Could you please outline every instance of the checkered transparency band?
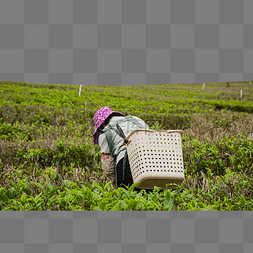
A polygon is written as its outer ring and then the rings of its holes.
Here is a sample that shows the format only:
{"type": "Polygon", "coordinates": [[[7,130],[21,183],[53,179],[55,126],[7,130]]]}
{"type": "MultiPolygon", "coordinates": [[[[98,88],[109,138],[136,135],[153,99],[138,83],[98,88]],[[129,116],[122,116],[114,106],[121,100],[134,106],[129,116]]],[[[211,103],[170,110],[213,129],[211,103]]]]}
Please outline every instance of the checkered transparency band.
{"type": "Polygon", "coordinates": [[[204,211],[200,212],[182,211],[158,211],[154,212],[150,211],[100,212],[60,212],[56,211],[48,212],[31,212],[2,212],[0,215],[0,252],[7,253],[26,253],[30,252],[47,253],[79,253],[83,252],[96,253],[125,253],[129,252],[148,253],[182,252],[195,253],[212,253],[216,252],[229,253],[248,253],[252,252],[253,242],[252,236],[253,230],[253,212],[237,212],[233,211],[223,212],[212,212],[204,211]]]}
{"type": "Polygon", "coordinates": [[[249,0],[238,1],[234,0],[131,0],[125,1],[117,0],[2,0],[0,11],[0,80],[21,81],[36,83],[80,84],[85,85],[113,85],[126,86],[152,84],[186,83],[238,81],[247,81],[253,79],[253,17],[252,13],[253,1],[249,0]]]}

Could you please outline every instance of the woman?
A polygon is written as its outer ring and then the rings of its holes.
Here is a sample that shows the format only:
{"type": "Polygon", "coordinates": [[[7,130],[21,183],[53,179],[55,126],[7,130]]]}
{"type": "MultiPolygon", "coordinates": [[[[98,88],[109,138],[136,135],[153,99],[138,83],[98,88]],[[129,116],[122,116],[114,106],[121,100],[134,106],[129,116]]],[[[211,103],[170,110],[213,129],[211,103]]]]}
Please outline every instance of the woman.
{"type": "Polygon", "coordinates": [[[99,144],[102,153],[101,158],[102,170],[107,179],[107,181],[111,181],[115,189],[119,187],[119,186],[124,187],[124,185],[131,185],[133,181],[129,163],[127,155],[126,147],[124,144],[124,139],[121,133],[117,128],[117,123],[122,130],[126,138],[133,130],[143,129],[148,130],[149,128],[145,122],[139,118],[134,116],[126,116],[119,112],[113,111],[110,107],[104,106],[95,113],[94,118],[96,128],[93,134],[94,142],[95,144],[99,144]]]}

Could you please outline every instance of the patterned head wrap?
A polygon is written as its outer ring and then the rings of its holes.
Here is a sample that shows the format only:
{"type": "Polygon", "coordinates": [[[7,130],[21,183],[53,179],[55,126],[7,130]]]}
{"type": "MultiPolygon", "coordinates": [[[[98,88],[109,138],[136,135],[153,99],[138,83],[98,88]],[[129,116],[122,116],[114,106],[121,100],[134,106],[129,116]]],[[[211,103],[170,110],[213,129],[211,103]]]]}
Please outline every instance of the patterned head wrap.
{"type": "Polygon", "coordinates": [[[113,111],[110,107],[104,106],[97,111],[94,116],[94,120],[95,122],[96,128],[93,134],[94,142],[96,144],[98,144],[98,140],[99,136],[98,130],[99,128],[108,117],[113,114],[113,115],[117,115],[125,117],[122,113],[113,111]]]}

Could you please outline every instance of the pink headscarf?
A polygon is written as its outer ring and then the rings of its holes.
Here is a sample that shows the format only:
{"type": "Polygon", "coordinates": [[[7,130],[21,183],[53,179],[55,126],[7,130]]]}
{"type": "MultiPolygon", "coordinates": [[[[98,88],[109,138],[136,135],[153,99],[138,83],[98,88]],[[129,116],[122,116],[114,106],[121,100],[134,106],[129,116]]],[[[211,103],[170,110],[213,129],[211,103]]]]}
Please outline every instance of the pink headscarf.
{"type": "Polygon", "coordinates": [[[109,116],[113,114],[113,115],[117,115],[125,117],[122,113],[113,111],[110,107],[104,106],[97,111],[94,116],[94,120],[96,125],[96,128],[93,134],[94,142],[96,144],[98,144],[99,133],[97,131],[98,129],[102,124],[109,116]]]}

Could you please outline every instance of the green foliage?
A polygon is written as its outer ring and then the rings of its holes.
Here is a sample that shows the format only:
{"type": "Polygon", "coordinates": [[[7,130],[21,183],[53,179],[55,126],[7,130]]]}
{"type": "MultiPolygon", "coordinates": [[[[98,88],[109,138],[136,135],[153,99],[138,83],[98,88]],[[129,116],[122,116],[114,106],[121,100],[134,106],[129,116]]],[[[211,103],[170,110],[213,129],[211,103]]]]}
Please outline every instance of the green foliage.
{"type": "MultiPolygon", "coordinates": [[[[64,180],[64,186],[55,188],[51,185],[47,183],[43,185],[36,183],[31,183],[37,185],[37,192],[33,195],[22,183],[10,190],[3,188],[0,189],[0,204],[1,210],[70,210],[95,211],[144,210],[158,210],[162,211],[171,210],[189,210],[193,211],[208,210],[253,210],[252,201],[247,197],[243,195],[237,196],[229,195],[224,192],[224,185],[220,184],[215,191],[209,194],[203,193],[200,189],[196,190],[198,194],[194,194],[189,190],[181,190],[178,188],[173,191],[167,190],[160,192],[158,187],[155,187],[152,193],[146,193],[144,189],[138,193],[132,189],[119,188],[114,190],[111,183],[101,184],[95,183],[91,185],[85,184],[78,185],[72,181],[64,180]],[[220,197],[216,194],[221,191],[220,197]]],[[[232,174],[230,174],[224,179],[225,184],[229,184],[232,174]]],[[[235,185],[233,185],[235,191],[241,190],[235,185]]],[[[28,184],[28,187],[32,185],[28,184]]]]}
{"type": "Polygon", "coordinates": [[[252,179],[253,159],[252,155],[253,141],[247,139],[247,134],[253,130],[252,114],[253,110],[253,87],[245,83],[232,83],[228,89],[225,84],[207,84],[203,91],[200,84],[172,85],[157,85],[130,87],[86,86],[82,87],[82,96],[78,97],[79,85],[65,85],[0,82],[0,206],[0,210],[164,210],[252,210],[252,201],[253,183],[252,179]],[[135,115],[147,122],[151,129],[181,129],[185,131],[182,137],[184,167],[186,179],[173,190],[162,191],[156,187],[149,194],[144,190],[137,192],[134,185],[126,189],[120,188],[115,190],[110,183],[106,183],[102,173],[99,147],[93,144],[92,136],[93,130],[92,121],[95,111],[105,104],[127,115],[135,115]],[[243,98],[239,99],[239,89],[243,89],[243,98]]]}

